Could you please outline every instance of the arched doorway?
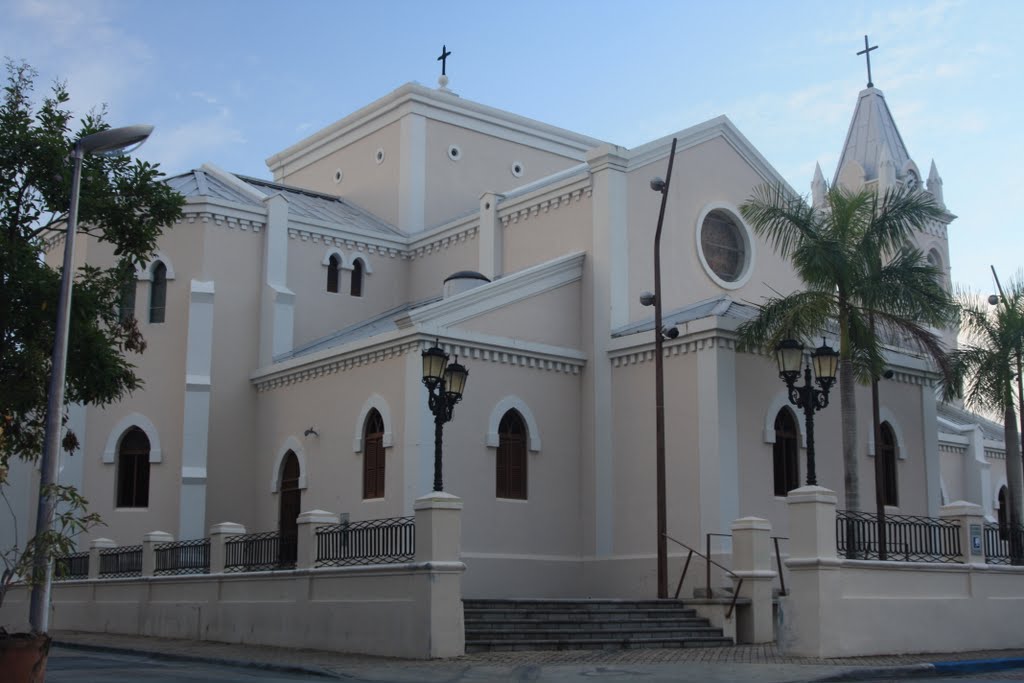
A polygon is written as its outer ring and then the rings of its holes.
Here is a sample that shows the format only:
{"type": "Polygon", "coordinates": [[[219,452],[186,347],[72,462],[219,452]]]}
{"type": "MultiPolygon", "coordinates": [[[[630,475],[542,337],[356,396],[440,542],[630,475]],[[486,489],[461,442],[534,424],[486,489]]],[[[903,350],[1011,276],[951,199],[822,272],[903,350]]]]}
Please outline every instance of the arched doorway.
{"type": "Polygon", "coordinates": [[[279,490],[279,523],[278,527],[280,538],[278,564],[282,566],[294,566],[297,560],[297,518],[301,511],[301,491],[299,487],[300,469],[298,459],[293,451],[288,451],[283,462],[279,490]]]}

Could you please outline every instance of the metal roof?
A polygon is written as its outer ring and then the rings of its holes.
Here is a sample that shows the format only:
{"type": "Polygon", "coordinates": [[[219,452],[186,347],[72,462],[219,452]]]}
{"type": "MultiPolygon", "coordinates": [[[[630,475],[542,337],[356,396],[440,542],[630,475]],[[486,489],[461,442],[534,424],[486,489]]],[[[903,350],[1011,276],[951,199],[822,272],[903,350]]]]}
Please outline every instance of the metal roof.
{"type": "Polygon", "coordinates": [[[1004,442],[1004,430],[1003,425],[969,411],[944,402],[937,402],[937,413],[940,419],[944,420],[959,428],[969,428],[977,425],[982,429],[984,439],[999,442],[1004,442]]]}
{"type": "MultiPolygon", "coordinates": [[[[370,213],[340,198],[278,183],[236,174],[237,178],[258,193],[268,197],[280,193],[288,203],[291,216],[309,218],[391,236],[405,236],[402,232],[370,213]]],[[[186,197],[210,197],[253,206],[261,206],[262,202],[242,189],[235,187],[203,169],[195,169],[186,173],[166,179],[166,183],[186,197]]]]}
{"type": "MultiPolygon", "coordinates": [[[[670,327],[712,316],[742,320],[752,319],[757,313],[757,306],[737,302],[726,296],[717,298],[701,301],[663,314],[663,325],[670,327]]],[[[654,321],[653,317],[612,330],[612,337],[622,337],[654,330],[654,321]]]]}

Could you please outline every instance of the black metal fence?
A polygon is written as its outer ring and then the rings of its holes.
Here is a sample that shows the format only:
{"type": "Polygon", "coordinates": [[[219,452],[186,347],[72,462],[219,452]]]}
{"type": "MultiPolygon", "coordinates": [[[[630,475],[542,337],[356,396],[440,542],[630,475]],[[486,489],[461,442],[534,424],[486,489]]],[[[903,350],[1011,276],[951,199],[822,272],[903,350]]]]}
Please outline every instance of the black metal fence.
{"type": "Polygon", "coordinates": [[[992,523],[986,523],[984,530],[984,549],[987,563],[1007,565],[1014,564],[1024,564],[1024,528],[992,523]],[[1018,558],[1015,563],[1012,556],[1013,543],[1017,549],[1018,558]]]}
{"type": "Polygon", "coordinates": [[[88,577],[89,567],[89,552],[81,552],[55,558],[53,577],[55,581],[67,580],[84,579],[88,577]]]}
{"type": "MultiPolygon", "coordinates": [[[[892,561],[957,563],[961,561],[960,526],[956,521],[905,515],[885,515],[886,559],[892,561]]],[[[879,559],[878,520],[874,513],[837,510],[836,517],[837,546],[840,556],[855,559],[879,559]]]]}
{"type": "Polygon", "coordinates": [[[104,549],[100,551],[100,561],[99,574],[100,578],[128,577],[141,576],[142,570],[142,545],[126,546],[104,549]]]}
{"type": "Polygon", "coordinates": [[[154,575],[197,574],[209,573],[210,565],[210,538],[204,538],[158,544],[154,546],[155,558],[154,575]]]}
{"type": "Polygon", "coordinates": [[[316,531],[317,547],[316,566],[321,567],[410,562],[415,556],[415,517],[405,517],[371,520],[318,527],[316,531]]]}
{"type": "Polygon", "coordinates": [[[293,535],[283,535],[277,531],[232,536],[225,542],[225,572],[269,571],[295,568],[297,556],[297,537],[293,535]]]}

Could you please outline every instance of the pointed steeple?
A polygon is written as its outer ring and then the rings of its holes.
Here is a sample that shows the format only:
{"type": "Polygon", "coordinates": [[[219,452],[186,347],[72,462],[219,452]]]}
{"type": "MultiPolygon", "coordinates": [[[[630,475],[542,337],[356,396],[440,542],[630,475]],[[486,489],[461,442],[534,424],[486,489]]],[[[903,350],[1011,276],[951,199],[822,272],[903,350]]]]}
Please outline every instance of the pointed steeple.
{"type": "Polygon", "coordinates": [[[883,194],[896,186],[897,180],[897,170],[887,146],[881,146],[877,162],[877,167],[878,193],[883,194]]]}
{"type": "Polygon", "coordinates": [[[945,208],[943,193],[943,181],[937,170],[934,160],[932,159],[926,187],[928,192],[932,194],[936,202],[940,207],[945,208]]]}
{"type": "Polygon", "coordinates": [[[894,169],[902,169],[910,159],[908,152],[883,95],[879,89],[870,86],[859,93],[857,105],[850,125],[842,153],[836,168],[834,184],[838,183],[844,168],[849,162],[856,162],[864,172],[864,181],[870,182],[879,178],[879,163],[883,158],[883,149],[894,169]]]}
{"type": "Polygon", "coordinates": [[[813,207],[817,209],[823,209],[825,205],[825,196],[827,189],[826,183],[819,163],[816,162],[814,174],[811,184],[812,200],[813,207]]]}

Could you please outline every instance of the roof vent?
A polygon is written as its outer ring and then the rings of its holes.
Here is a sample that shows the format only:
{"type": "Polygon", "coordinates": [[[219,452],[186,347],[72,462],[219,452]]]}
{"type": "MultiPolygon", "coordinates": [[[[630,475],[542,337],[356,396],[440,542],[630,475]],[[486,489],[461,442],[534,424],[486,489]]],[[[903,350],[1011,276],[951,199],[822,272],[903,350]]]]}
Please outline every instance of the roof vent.
{"type": "Polygon", "coordinates": [[[445,279],[443,289],[443,298],[446,299],[484,284],[491,282],[491,280],[479,272],[473,271],[458,271],[445,279]]]}

